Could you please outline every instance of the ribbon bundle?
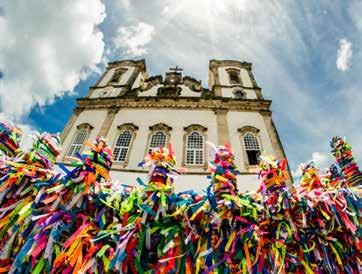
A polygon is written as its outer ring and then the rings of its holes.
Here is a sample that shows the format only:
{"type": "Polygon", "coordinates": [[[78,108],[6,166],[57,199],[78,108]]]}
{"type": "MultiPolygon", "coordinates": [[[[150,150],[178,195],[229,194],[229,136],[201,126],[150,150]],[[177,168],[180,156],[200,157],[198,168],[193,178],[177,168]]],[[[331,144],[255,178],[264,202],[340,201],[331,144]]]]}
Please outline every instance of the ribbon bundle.
{"type": "Polygon", "coordinates": [[[21,130],[13,125],[0,122],[0,155],[4,155],[13,156],[16,154],[19,149],[19,145],[22,139],[23,134],[21,130]]]}
{"type": "Polygon", "coordinates": [[[353,158],[350,145],[344,140],[335,136],[330,144],[336,161],[326,174],[320,175],[315,163],[305,164],[299,185],[293,189],[288,189],[287,182],[286,161],[276,161],[269,157],[262,157],[260,165],[260,188],[254,193],[239,193],[237,186],[238,173],[233,151],[228,145],[217,147],[213,146],[214,158],[209,164],[210,184],[204,196],[191,190],[179,193],[175,193],[173,183],[182,170],[176,168],[176,160],[171,145],[151,151],[140,165],[149,169],[147,183],[138,178],[139,187],[123,185],[121,189],[112,183],[109,172],[112,164],[112,153],[104,139],[99,138],[92,144],[88,144],[90,151],[75,158],[70,167],[61,165],[63,176],[54,171],[55,158],[60,154],[60,140],[57,135],[45,134],[37,135],[32,149],[28,152],[21,152],[18,147],[21,136],[16,128],[5,124],[0,124],[0,149],[3,155],[0,173],[0,273],[177,273],[359,273],[361,242],[361,173],[353,158]]]}

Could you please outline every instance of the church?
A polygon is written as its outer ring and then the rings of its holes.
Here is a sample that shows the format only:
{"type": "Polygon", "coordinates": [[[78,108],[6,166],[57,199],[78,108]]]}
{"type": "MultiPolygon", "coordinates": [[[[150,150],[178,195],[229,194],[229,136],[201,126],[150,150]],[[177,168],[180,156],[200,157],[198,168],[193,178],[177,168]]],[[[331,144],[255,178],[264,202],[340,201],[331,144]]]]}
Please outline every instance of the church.
{"type": "MultiPolygon", "coordinates": [[[[261,88],[255,82],[251,63],[228,60],[209,60],[208,88],[203,87],[200,80],[183,74],[183,70],[177,66],[167,71],[164,78],[162,75],[148,76],[146,62],[142,60],[125,60],[108,63],[106,70],[94,86],[90,87],[87,96],[77,99],[76,107],[61,135],[63,151],[58,160],[67,165],[75,155],[87,149],[84,142],[93,140],[100,136],[106,137],[113,151],[114,159],[111,174],[114,182],[121,184],[137,185],[137,177],[146,182],[147,172],[138,165],[149,151],[171,142],[176,155],[178,166],[186,168],[185,172],[176,179],[175,186],[177,192],[191,189],[200,192],[208,187],[209,181],[208,163],[211,159],[209,142],[219,145],[230,144],[235,153],[236,163],[239,168],[238,187],[241,192],[257,190],[258,182],[258,164],[260,155],[271,155],[278,159],[286,159],[282,145],[272,118],[271,100],[264,99],[261,88]]],[[[288,184],[293,183],[288,167],[288,184]]]]}

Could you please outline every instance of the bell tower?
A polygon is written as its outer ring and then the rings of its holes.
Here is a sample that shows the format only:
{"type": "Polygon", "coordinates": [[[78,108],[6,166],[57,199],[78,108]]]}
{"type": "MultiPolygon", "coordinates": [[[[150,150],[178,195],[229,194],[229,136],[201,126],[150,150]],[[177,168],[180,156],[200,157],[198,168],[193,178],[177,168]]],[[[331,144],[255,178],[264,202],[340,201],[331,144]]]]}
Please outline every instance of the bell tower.
{"type": "Polygon", "coordinates": [[[144,79],[147,78],[146,74],[146,70],[145,59],[133,61],[129,60],[119,61],[108,63],[106,70],[99,80],[95,85],[91,87],[88,96],[90,98],[94,98],[115,97],[125,95],[129,95],[130,92],[136,88],[140,87],[141,84],[144,79]]]}
{"type": "Polygon", "coordinates": [[[235,61],[231,60],[210,60],[209,65],[209,88],[214,91],[215,96],[222,97],[232,98],[237,99],[263,99],[261,92],[261,90],[258,86],[254,78],[252,71],[252,65],[251,63],[235,61]]]}

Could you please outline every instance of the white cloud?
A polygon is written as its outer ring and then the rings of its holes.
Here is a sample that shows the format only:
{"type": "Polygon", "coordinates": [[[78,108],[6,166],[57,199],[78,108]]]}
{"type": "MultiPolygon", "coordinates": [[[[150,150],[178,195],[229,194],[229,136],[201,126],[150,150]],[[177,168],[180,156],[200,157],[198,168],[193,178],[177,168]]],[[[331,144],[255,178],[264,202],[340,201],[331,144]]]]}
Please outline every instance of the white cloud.
{"type": "Polygon", "coordinates": [[[131,5],[130,0],[120,0],[120,3],[123,8],[128,9],[129,9],[131,5]]]}
{"type": "Polygon", "coordinates": [[[135,57],[145,55],[147,51],[145,46],[150,43],[154,34],[154,26],[140,21],[137,25],[135,25],[124,27],[123,26],[118,28],[117,36],[113,40],[114,45],[116,49],[120,49],[124,51],[123,53],[131,57],[135,57]]]}
{"type": "Polygon", "coordinates": [[[336,63],[337,69],[343,71],[347,71],[350,67],[351,60],[352,56],[352,43],[346,39],[344,38],[345,39],[340,39],[339,44],[340,46],[337,53],[337,58],[336,63]]]}
{"type": "Polygon", "coordinates": [[[328,155],[325,154],[320,152],[313,152],[312,155],[312,161],[317,164],[317,165],[320,169],[325,168],[329,158],[328,155]]]}
{"type": "MultiPolygon", "coordinates": [[[[330,164],[329,161],[330,158],[327,154],[319,152],[314,152],[312,153],[312,157],[310,160],[306,161],[306,163],[313,162],[315,163],[317,168],[321,171],[323,172],[329,165],[330,164]]],[[[302,171],[304,164],[299,164],[295,170],[293,172],[292,170],[292,175],[296,183],[299,179],[302,174],[302,171]]]]}
{"type": "Polygon", "coordinates": [[[61,96],[70,91],[79,83],[80,79],[87,76],[101,60],[104,48],[103,35],[96,27],[105,19],[105,7],[100,0],[89,1],[85,0],[44,1],[31,0],[27,1],[13,0],[7,0],[2,3],[3,16],[0,16],[0,69],[3,73],[3,77],[0,81],[0,110],[13,118],[18,119],[28,113],[31,108],[37,104],[41,106],[52,102],[56,96],[61,96]]]}

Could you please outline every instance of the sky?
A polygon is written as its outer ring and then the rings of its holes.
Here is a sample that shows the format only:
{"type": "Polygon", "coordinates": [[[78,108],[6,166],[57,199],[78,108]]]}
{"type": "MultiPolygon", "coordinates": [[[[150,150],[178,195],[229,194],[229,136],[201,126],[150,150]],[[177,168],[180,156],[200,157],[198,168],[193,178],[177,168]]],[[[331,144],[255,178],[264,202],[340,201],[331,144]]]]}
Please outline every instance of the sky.
{"type": "Polygon", "coordinates": [[[36,130],[60,132],[75,108],[75,99],[86,95],[89,87],[99,78],[107,63],[116,60],[145,58],[149,75],[163,74],[171,66],[178,65],[184,67],[184,73],[201,80],[206,88],[209,59],[230,59],[252,62],[255,79],[261,88],[265,98],[272,100],[273,117],[294,175],[299,176],[298,164],[311,160],[317,162],[322,168],[332,161],[329,151],[329,140],[336,135],[344,136],[352,145],[355,157],[362,163],[362,49],[362,0],[307,0],[301,1],[279,0],[222,0],[152,0],[61,0],[57,1],[37,0],[1,0],[0,8],[0,119],[11,120],[21,126],[26,134],[33,134],[36,130]]]}

